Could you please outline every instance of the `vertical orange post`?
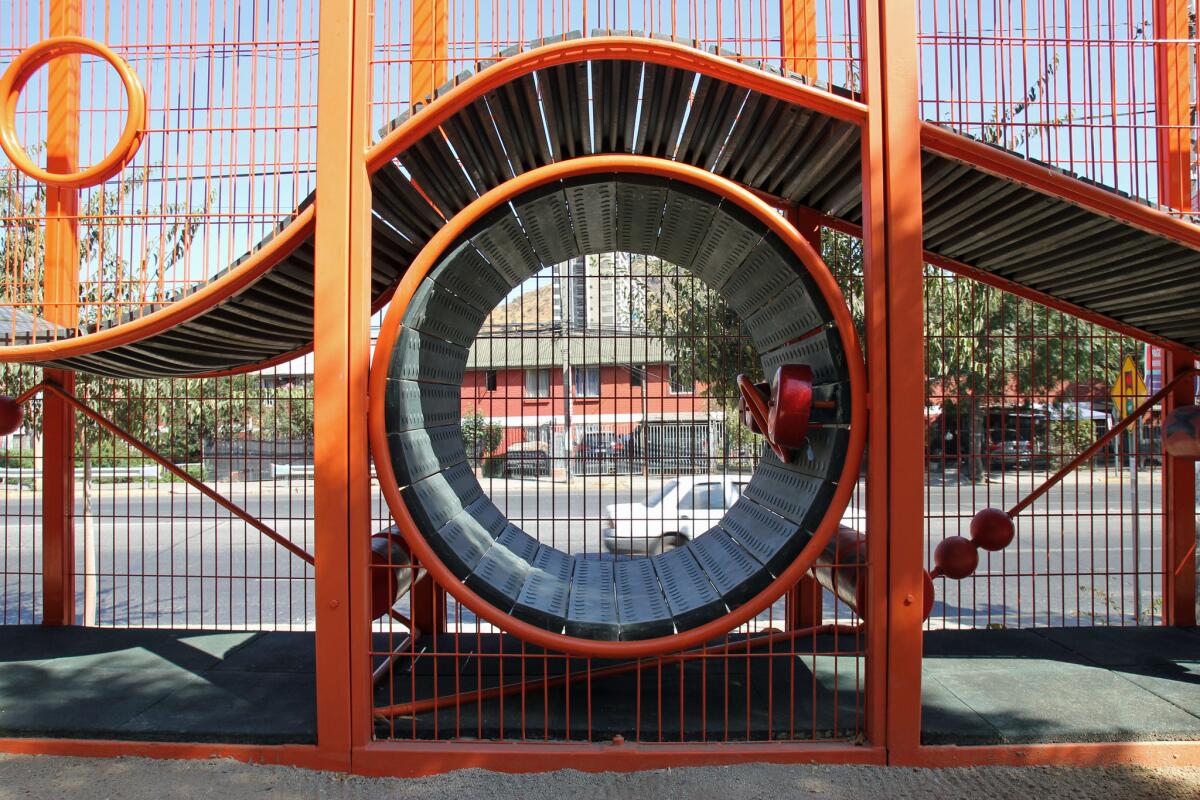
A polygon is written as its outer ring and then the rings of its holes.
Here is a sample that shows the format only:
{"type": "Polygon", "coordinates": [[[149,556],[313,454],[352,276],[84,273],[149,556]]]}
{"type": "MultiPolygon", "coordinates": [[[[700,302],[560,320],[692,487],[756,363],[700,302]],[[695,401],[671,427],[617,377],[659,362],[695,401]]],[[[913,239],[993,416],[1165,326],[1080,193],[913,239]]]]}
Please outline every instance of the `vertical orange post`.
{"type": "MultiPolygon", "coordinates": [[[[411,15],[412,58],[410,84],[410,103],[422,102],[446,81],[449,51],[448,38],[449,0],[414,0],[411,15]]],[[[446,610],[446,594],[443,588],[435,585],[431,578],[417,583],[412,590],[412,622],[424,633],[435,633],[445,630],[446,610]]]]}
{"type": "Polygon", "coordinates": [[[371,519],[366,424],[370,330],[370,193],[364,154],[369,141],[369,58],[371,37],[368,0],[327,0],[320,5],[320,58],[317,125],[316,207],[314,298],[314,390],[316,665],[318,748],[328,763],[348,767],[351,747],[370,738],[369,582],[367,576],[371,519]]]}
{"type": "Polygon", "coordinates": [[[788,630],[798,630],[816,626],[822,624],[823,616],[823,588],[811,575],[806,574],[788,593],[785,605],[787,614],[786,625],[788,630]]]}
{"type": "Polygon", "coordinates": [[[817,75],[817,25],[815,0],[782,0],[781,9],[781,34],[784,68],[804,76],[810,83],[815,82],[817,75]]]}
{"type": "Polygon", "coordinates": [[[864,266],[867,360],[870,389],[867,498],[868,562],[868,646],[867,687],[868,735],[873,744],[886,744],[892,761],[913,763],[920,744],[922,642],[924,424],[923,265],[916,3],[911,0],[870,0],[862,5],[866,85],[870,113],[864,144],[864,266]]]}
{"type": "Polygon", "coordinates": [[[412,61],[410,69],[410,103],[422,102],[447,80],[449,0],[413,0],[411,17],[412,61]]]}
{"type": "MultiPolygon", "coordinates": [[[[1186,627],[1196,626],[1197,550],[1195,462],[1176,458],[1164,454],[1164,508],[1165,514],[1163,556],[1164,582],[1164,624],[1186,627]]],[[[1164,405],[1164,415],[1174,408],[1194,404],[1195,384],[1194,380],[1182,380],[1168,396],[1164,405]]],[[[1167,350],[1164,381],[1195,364],[1195,356],[1185,348],[1167,350]]]]}
{"type": "Polygon", "coordinates": [[[1175,210],[1192,210],[1192,190],[1190,173],[1192,152],[1190,108],[1190,61],[1188,54],[1189,27],[1188,22],[1188,0],[1154,0],[1154,29],[1157,42],[1155,49],[1155,91],[1157,126],[1159,197],[1161,203],[1175,210]]]}
{"type": "Polygon", "coordinates": [[[819,216],[809,209],[795,206],[786,208],[786,217],[789,222],[808,242],[818,253],[822,255],[822,228],[819,216]]]}
{"type": "MultiPolygon", "coordinates": [[[[60,397],[47,394],[43,401],[43,500],[43,623],[49,625],[71,625],[75,620],[74,473],[74,410],[60,397]]],[[[46,225],[44,249],[44,316],[48,321],[72,329],[78,326],[79,269],[78,190],[49,186],[46,190],[46,225]]],[[[47,168],[52,172],[67,173],[76,171],[79,157],[80,57],[73,56],[56,58],[48,66],[47,168]]],[[[54,0],[50,5],[50,36],[82,34],[81,0],[54,0]]],[[[45,369],[43,379],[73,393],[75,376],[69,371],[45,369]]]]}
{"type": "MultiPolygon", "coordinates": [[[[1157,122],[1159,201],[1175,210],[1188,211],[1193,209],[1191,171],[1192,155],[1189,72],[1192,66],[1188,52],[1188,0],[1155,0],[1154,28],[1158,42],[1155,49],[1155,91],[1157,122]]],[[[1194,463],[1164,455],[1164,538],[1163,549],[1164,589],[1164,622],[1171,625],[1190,626],[1196,624],[1195,602],[1196,592],[1196,488],[1194,463]]],[[[1194,403],[1194,382],[1182,381],[1164,402],[1164,415],[1173,408],[1194,403]]],[[[1165,379],[1192,365],[1195,357],[1184,348],[1167,351],[1165,379]]]]}

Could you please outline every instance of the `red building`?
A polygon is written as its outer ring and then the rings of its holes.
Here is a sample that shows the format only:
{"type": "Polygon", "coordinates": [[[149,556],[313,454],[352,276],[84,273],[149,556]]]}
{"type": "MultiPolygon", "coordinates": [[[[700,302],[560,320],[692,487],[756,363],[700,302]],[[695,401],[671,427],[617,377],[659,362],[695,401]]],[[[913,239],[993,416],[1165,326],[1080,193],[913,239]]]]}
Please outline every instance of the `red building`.
{"type": "Polygon", "coordinates": [[[587,433],[629,434],[644,424],[650,433],[678,438],[681,431],[710,453],[719,441],[724,427],[724,411],[704,395],[704,387],[691,381],[662,345],[644,334],[573,331],[565,337],[552,332],[536,337],[497,336],[479,337],[473,345],[462,387],[463,417],[477,413],[505,430],[499,453],[518,443],[542,442],[556,458],[579,446],[587,433]],[[570,437],[564,436],[569,424],[570,437]]]}

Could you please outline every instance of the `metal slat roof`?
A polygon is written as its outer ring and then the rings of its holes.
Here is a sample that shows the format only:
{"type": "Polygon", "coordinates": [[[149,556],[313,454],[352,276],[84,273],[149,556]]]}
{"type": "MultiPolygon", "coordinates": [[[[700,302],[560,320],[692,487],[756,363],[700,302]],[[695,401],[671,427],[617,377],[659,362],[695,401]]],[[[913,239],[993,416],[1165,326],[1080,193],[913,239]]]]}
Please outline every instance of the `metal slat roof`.
{"type": "Polygon", "coordinates": [[[630,332],[619,334],[605,332],[602,336],[583,333],[553,336],[540,332],[531,336],[480,335],[470,349],[467,361],[467,369],[548,368],[561,366],[569,354],[569,362],[574,366],[607,366],[673,363],[673,357],[663,342],[646,338],[645,333],[630,332]]]}

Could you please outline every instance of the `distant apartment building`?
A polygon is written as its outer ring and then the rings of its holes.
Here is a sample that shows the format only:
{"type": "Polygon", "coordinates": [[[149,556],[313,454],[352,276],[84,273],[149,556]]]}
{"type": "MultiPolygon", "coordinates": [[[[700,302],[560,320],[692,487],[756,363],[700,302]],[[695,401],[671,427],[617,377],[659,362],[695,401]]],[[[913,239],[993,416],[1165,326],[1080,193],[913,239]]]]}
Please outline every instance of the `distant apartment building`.
{"type": "Polygon", "coordinates": [[[704,396],[704,387],[691,382],[662,341],[645,332],[643,304],[636,299],[642,285],[629,276],[639,268],[626,257],[607,254],[568,261],[532,279],[487,318],[470,351],[462,389],[463,415],[479,413],[505,430],[500,452],[519,442],[544,442],[557,454],[564,454],[587,433],[601,430],[623,435],[640,426],[684,426],[717,431],[723,424],[724,412],[704,396]]]}

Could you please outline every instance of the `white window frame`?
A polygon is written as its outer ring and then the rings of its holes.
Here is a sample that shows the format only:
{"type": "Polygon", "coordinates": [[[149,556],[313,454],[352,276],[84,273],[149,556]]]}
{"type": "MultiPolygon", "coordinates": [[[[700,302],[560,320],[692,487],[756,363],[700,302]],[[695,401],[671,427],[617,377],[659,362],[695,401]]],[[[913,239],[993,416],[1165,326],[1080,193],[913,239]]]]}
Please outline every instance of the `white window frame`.
{"type": "Polygon", "coordinates": [[[599,398],[601,391],[601,372],[600,367],[574,367],[573,386],[575,396],[583,398],[599,398]],[[589,375],[594,375],[594,391],[588,391],[589,375]]]}
{"type": "Polygon", "coordinates": [[[524,392],[526,398],[537,399],[549,399],[552,395],[550,369],[530,369],[526,368],[524,372],[524,392]]]}
{"type": "Polygon", "coordinates": [[[681,390],[677,390],[676,386],[675,373],[678,368],[676,364],[669,364],[667,379],[669,393],[672,395],[678,395],[682,396],[695,394],[695,382],[693,381],[688,389],[681,390]]]}

